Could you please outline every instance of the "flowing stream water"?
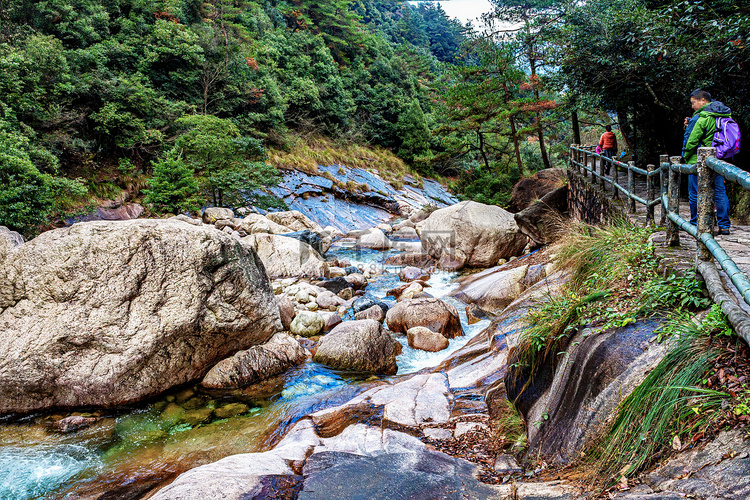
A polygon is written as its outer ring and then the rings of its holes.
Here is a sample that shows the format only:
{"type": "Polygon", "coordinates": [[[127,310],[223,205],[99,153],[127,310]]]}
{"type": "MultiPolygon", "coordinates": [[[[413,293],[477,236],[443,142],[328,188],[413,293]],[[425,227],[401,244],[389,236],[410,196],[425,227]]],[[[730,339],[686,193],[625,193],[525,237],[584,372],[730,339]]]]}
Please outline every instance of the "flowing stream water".
{"type": "MultiPolygon", "coordinates": [[[[0,420],[0,498],[22,500],[44,498],[76,499],[105,491],[133,491],[133,485],[153,485],[194,467],[215,461],[233,454],[261,451],[271,448],[291,425],[310,412],[343,403],[365,389],[369,382],[382,378],[337,371],[310,361],[287,372],[282,376],[244,390],[207,393],[194,386],[181,387],[155,400],[131,407],[75,413],[79,415],[100,417],[93,426],[68,434],[54,432],[49,423],[68,415],[64,413],[31,415],[0,420]]],[[[455,305],[459,312],[466,335],[452,340],[447,350],[432,353],[409,348],[404,335],[395,337],[405,347],[397,359],[400,375],[412,373],[438,364],[487,325],[487,320],[468,326],[463,303],[448,296],[459,274],[439,272],[430,276],[428,293],[455,305]]],[[[395,252],[382,252],[334,246],[326,256],[331,258],[347,259],[362,269],[380,269],[381,273],[370,279],[365,293],[392,305],[395,301],[385,293],[398,284],[397,268],[386,268],[382,263],[395,252]]]]}

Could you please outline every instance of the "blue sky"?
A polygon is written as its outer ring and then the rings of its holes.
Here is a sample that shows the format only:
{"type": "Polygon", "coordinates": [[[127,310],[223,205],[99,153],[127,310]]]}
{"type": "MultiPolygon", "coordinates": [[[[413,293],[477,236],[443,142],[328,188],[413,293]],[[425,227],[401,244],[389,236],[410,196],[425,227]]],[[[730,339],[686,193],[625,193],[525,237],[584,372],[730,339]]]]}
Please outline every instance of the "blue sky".
{"type": "MultiPolygon", "coordinates": [[[[435,2],[440,4],[448,16],[452,18],[458,18],[463,24],[470,20],[473,21],[474,26],[479,26],[481,23],[475,19],[480,17],[482,13],[489,12],[491,8],[490,0],[450,0],[435,2]]],[[[419,3],[417,2],[409,2],[412,3],[419,3]]]]}

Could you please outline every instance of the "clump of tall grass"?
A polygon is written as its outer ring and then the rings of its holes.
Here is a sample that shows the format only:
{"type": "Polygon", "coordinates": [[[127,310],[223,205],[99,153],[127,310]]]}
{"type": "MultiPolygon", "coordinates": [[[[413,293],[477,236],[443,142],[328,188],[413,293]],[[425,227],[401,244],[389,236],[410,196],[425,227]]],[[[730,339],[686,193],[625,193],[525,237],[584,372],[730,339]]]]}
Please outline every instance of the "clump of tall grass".
{"type": "Polygon", "coordinates": [[[623,476],[629,477],[644,469],[659,458],[661,453],[675,443],[685,442],[687,438],[710,425],[712,421],[720,416],[722,401],[730,396],[726,393],[698,387],[707,370],[711,368],[720,351],[711,342],[710,332],[702,325],[683,318],[675,320],[671,349],[645,379],[619,406],[611,426],[594,448],[589,450],[587,455],[593,458],[592,474],[598,479],[617,481],[623,476]]]}
{"type": "Polygon", "coordinates": [[[620,220],[611,225],[602,227],[592,226],[579,221],[569,221],[556,230],[559,243],[556,247],[556,258],[561,267],[572,270],[570,288],[577,292],[606,289],[633,273],[633,279],[644,282],[656,274],[657,260],[648,239],[653,230],[637,226],[626,220],[620,220]]]}

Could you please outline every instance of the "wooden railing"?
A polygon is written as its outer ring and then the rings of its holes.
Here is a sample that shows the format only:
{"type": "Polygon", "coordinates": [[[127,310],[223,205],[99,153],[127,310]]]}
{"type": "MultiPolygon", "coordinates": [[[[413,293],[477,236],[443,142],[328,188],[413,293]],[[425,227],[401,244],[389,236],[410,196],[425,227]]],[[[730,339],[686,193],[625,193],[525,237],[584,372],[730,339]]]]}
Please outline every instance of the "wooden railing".
{"type": "MultiPolygon", "coordinates": [[[[655,206],[663,202],[657,194],[655,177],[662,175],[660,170],[654,165],[648,165],[646,170],[636,167],[634,162],[624,163],[604,156],[595,152],[595,146],[571,145],[570,162],[571,167],[586,177],[590,173],[595,184],[600,185],[605,192],[608,184],[611,188],[613,199],[620,199],[622,194],[627,200],[627,205],[629,213],[636,213],[636,203],[646,206],[646,224],[651,225],[655,224],[654,218],[655,206]],[[635,175],[646,177],[646,199],[643,198],[636,193],[635,175]],[[620,171],[626,172],[627,178],[627,187],[620,184],[620,171]],[[605,170],[610,170],[611,178],[605,175],[605,170]],[[597,162],[599,169],[597,173],[597,162]]],[[[664,225],[665,219],[663,214],[660,224],[664,225]]],[[[660,186],[666,186],[665,182],[661,182],[660,186]]]]}

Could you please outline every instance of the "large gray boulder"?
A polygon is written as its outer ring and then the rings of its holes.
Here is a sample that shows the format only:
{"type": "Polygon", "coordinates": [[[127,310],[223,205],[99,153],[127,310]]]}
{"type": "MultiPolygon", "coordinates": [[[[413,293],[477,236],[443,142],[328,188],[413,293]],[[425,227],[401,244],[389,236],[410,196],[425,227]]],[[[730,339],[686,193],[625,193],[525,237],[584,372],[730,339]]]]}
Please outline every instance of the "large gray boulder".
{"type": "Polygon", "coordinates": [[[243,388],[282,373],[288,369],[305,361],[309,353],[292,337],[284,333],[277,333],[266,343],[237,353],[232,357],[222,360],[210,370],[201,383],[202,386],[213,389],[243,388]]]}
{"type": "Polygon", "coordinates": [[[297,210],[267,213],[266,218],[275,223],[289,228],[293,231],[301,231],[308,230],[313,232],[321,238],[321,253],[325,253],[330,247],[332,243],[332,236],[327,232],[318,224],[297,210]]]}
{"type": "Polygon", "coordinates": [[[527,242],[527,237],[520,232],[512,214],[497,206],[486,205],[471,201],[465,201],[458,204],[436,210],[427,219],[417,226],[423,250],[433,258],[439,260],[444,256],[460,264],[456,269],[464,266],[485,268],[496,265],[500,259],[507,259],[521,254],[527,242]]]}
{"type": "Polygon", "coordinates": [[[392,375],[397,372],[396,356],[400,353],[401,345],[388,334],[379,322],[370,319],[355,321],[349,321],[341,323],[321,339],[314,357],[314,361],[338,369],[392,375]]]}
{"type": "Polygon", "coordinates": [[[256,252],[262,261],[269,276],[274,277],[323,277],[328,276],[329,270],[328,265],[317,252],[309,245],[296,239],[275,234],[257,233],[242,238],[242,242],[246,244],[256,252]]]}
{"type": "Polygon", "coordinates": [[[57,406],[111,406],[139,401],[203,376],[211,365],[234,352],[265,342],[281,328],[278,309],[263,265],[254,252],[231,237],[208,226],[196,226],[176,220],[135,220],[115,222],[95,221],[47,232],[13,250],[0,268],[0,412],[34,411],[57,406]]]}

